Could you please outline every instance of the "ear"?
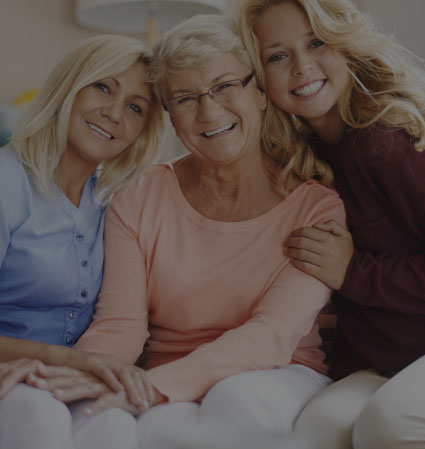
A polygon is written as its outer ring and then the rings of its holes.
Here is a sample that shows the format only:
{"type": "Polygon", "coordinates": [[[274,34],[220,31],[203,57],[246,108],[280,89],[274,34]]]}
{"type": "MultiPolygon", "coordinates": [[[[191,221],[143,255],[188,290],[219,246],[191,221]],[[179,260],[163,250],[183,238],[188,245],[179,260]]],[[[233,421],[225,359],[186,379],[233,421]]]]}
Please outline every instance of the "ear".
{"type": "Polygon", "coordinates": [[[263,112],[266,109],[268,101],[267,99],[267,95],[262,90],[258,89],[260,97],[260,108],[263,112]]]}

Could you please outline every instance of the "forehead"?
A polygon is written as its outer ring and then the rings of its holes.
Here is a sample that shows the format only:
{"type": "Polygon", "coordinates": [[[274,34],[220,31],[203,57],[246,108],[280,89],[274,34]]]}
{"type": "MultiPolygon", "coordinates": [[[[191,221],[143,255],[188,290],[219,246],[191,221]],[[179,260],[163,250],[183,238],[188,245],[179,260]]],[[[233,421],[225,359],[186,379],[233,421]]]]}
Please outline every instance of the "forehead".
{"type": "Polygon", "coordinates": [[[216,84],[229,79],[242,78],[247,75],[247,71],[237,57],[232,54],[223,54],[223,55],[213,58],[206,64],[201,67],[194,69],[183,69],[167,75],[165,80],[166,94],[168,98],[171,96],[182,95],[187,92],[193,92],[202,91],[211,87],[216,84]]]}
{"type": "Polygon", "coordinates": [[[308,17],[302,7],[292,2],[283,2],[283,3],[271,5],[262,13],[257,22],[256,27],[256,33],[262,46],[283,40],[289,40],[303,36],[312,30],[308,17]]]}
{"type": "Polygon", "coordinates": [[[150,83],[148,83],[147,72],[147,68],[142,62],[137,62],[129,68],[123,72],[111,77],[112,81],[122,90],[126,92],[130,95],[137,95],[144,96],[150,99],[151,91],[150,83]]]}

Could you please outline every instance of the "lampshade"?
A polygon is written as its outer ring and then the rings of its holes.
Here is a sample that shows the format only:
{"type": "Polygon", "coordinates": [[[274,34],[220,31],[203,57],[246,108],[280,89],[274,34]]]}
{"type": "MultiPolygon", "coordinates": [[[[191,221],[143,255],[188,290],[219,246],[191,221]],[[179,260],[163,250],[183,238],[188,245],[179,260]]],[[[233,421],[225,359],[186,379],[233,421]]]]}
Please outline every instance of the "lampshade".
{"type": "Polygon", "coordinates": [[[225,7],[225,0],[200,0],[196,1],[188,0],[183,1],[177,0],[75,0],[75,17],[77,22],[83,26],[101,32],[121,33],[130,34],[141,34],[147,32],[148,21],[154,17],[161,31],[168,29],[183,20],[197,14],[211,14],[224,13],[225,7]]]}

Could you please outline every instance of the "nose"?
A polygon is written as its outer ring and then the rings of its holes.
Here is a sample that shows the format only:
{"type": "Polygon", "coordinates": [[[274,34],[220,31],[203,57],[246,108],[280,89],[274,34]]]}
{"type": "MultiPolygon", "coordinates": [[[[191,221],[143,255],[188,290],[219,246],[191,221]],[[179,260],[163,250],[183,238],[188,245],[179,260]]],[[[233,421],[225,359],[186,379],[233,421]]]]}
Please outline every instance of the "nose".
{"type": "Polygon", "coordinates": [[[299,52],[293,55],[292,75],[296,76],[301,76],[305,74],[313,68],[313,61],[311,57],[308,53],[304,52],[299,52]]]}
{"type": "Polygon", "coordinates": [[[213,99],[212,99],[208,93],[199,97],[198,116],[199,120],[204,121],[210,121],[214,120],[222,114],[224,110],[223,104],[218,103],[213,99]]]}
{"type": "Polygon", "coordinates": [[[102,106],[101,110],[101,114],[109,119],[114,122],[117,123],[120,121],[122,112],[122,107],[121,102],[116,99],[110,99],[110,101],[109,101],[102,106]]]}

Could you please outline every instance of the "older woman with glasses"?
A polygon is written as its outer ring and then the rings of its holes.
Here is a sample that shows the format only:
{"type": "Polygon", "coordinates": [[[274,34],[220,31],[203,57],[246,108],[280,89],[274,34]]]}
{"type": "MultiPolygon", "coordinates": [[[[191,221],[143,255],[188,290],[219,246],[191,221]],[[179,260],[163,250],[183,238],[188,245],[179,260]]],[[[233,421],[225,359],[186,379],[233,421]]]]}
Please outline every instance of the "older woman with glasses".
{"type": "MultiPolygon", "coordinates": [[[[344,223],[344,207],[336,193],[328,188],[329,174],[301,142],[291,142],[287,149],[276,148],[264,137],[263,122],[267,107],[267,97],[258,88],[252,65],[231,20],[220,16],[198,16],[182,23],[164,35],[157,45],[151,73],[177,135],[188,150],[188,154],[168,163],[158,163],[129,188],[115,195],[106,218],[104,280],[93,324],[78,343],[78,348],[96,352],[114,352],[132,365],[143,348],[138,370],[146,372],[152,394],[142,398],[153,407],[139,418],[140,446],[151,449],[178,448],[193,428],[202,429],[205,423],[225,429],[289,432],[298,413],[311,397],[329,383],[318,331],[317,316],[330,297],[330,289],[314,278],[295,268],[279,244],[296,228],[311,226],[332,219],[344,223]]],[[[108,393],[108,400],[100,405],[112,404],[115,393],[108,393]]]]}

